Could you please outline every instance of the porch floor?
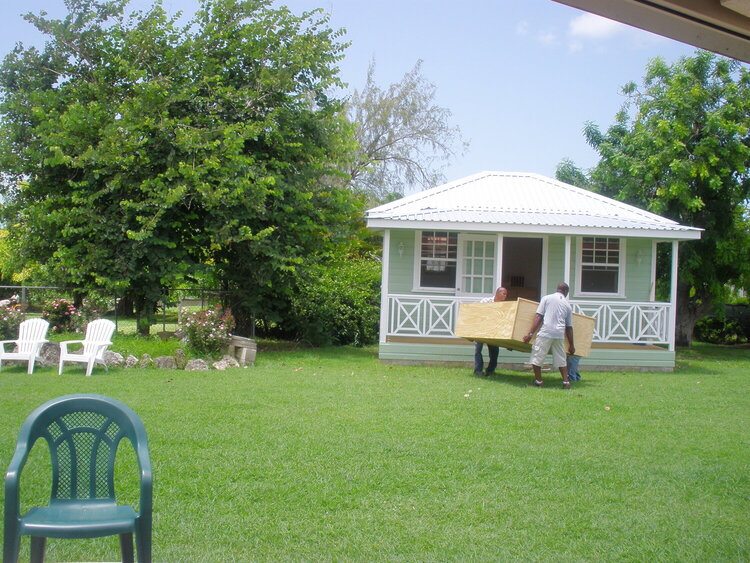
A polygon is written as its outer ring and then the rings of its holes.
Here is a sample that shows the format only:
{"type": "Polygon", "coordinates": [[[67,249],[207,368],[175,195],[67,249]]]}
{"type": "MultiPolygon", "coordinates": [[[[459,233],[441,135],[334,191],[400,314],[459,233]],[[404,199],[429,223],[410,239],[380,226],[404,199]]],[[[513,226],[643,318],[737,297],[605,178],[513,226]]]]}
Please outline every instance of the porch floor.
{"type": "MultiPolygon", "coordinates": [[[[418,365],[473,365],[474,348],[473,343],[467,340],[453,337],[433,338],[402,336],[392,336],[387,338],[386,342],[379,345],[379,358],[386,363],[418,365]]],[[[675,367],[675,353],[662,346],[647,344],[613,343],[592,343],[590,355],[581,359],[581,368],[593,371],[652,371],[673,372],[675,367]]],[[[499,369],[526,370],[529,356],[528,352],[508,351],[501,347],[498,362],[499,369]]]]}

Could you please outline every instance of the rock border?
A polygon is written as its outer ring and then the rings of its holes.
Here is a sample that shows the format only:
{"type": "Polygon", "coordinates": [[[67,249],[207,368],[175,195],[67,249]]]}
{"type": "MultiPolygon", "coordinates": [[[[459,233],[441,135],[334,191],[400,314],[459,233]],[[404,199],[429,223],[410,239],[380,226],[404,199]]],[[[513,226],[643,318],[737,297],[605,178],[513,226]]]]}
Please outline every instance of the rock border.
{"type": "MultiPolygon", "coordinates": [[[[247,369],[248,365],[242,366],[234,356],[226,354],[216,361],[198,358],[188,359],[183,349],[176,349],[174,356],[160,356],[153,358],[148,354],[143,354],[140,359],[132,355],[125,356],[115,351],[107,349],[104,353],[104,363],[109,367],[121,367],[127,369],[138,367],[143,369],[152,368],[167,370],[204,371],[216,370],[221,371],[232,368],[243,367],[247,369]]],[[[42,367],[55,367],[59,366],[60,348],[59,343],[47,342],[42,347],[39,360],[35,364],[42,367]]]]}

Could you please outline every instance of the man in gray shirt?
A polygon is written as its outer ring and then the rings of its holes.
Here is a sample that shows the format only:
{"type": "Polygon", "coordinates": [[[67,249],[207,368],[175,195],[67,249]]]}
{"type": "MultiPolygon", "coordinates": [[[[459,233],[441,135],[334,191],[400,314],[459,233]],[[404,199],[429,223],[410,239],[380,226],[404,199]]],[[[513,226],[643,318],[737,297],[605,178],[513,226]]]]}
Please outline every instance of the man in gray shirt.
{"type": "Polygon", "coordinates": [[[572,356],[575,352],[574,339],[572,327],[572,307],[566,298],[570,287],[564,282],[558,285],[555,293],[543,297],[537,309],[533,325],[529,333],[523,337],[523,341],[528,343],[532,338],[535,332],[539,330],[532,350],[530,362],[533,369],[535,378],[532,385],[539,387],[543,385],[541,370],[546,355],[551,351],[553,358],[553,368],[559,368],[563,381],[563,389],[570,389],[570,382],[567,367],[564,340],[567,335],[569,346],[569,352],[572,356]]]}

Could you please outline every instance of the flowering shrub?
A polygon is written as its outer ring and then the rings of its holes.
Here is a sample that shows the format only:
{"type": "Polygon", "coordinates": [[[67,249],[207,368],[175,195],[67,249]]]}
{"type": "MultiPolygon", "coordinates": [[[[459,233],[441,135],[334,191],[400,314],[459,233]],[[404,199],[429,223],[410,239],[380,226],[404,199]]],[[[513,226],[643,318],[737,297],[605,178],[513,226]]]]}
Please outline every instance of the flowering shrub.
{"type": "Polygon", "coordinates": [[[50,329],[54,332],[58,333],[72,331],[80,328],[82,315],[71,302],[63,298],[55,299],[43,306],[42,317],[50,323],[50,329]]]}
{"type": "Polygon", "coordinates": [[[18,328],[20,324],[25,318],[25,313],[22,307],[18,305],[2,305],[0,308],[0,339],[7,340],[16,339],[18,335],[18,328]]]}
{"type": "Polygon", "coordinates": [[[102,313],[104,309],[105,305],[95,299],[88,297],[82,300],[82,303],[76,313],[71,319],[71,323],[70,327],[73,332],[84,333],[89,322],[96,319],[102,318],[102,313]]]}
{"type": "Polygon", "coordinates": [[[180,324],[179,331],[187,341],[188,346],[194,354],[201,356],[217,356],[228,344],[231,338],[231,332],[234,328],[235,322],[230,310],[223,311],[218,306],[214,308],[187,314],[180,324]]]}

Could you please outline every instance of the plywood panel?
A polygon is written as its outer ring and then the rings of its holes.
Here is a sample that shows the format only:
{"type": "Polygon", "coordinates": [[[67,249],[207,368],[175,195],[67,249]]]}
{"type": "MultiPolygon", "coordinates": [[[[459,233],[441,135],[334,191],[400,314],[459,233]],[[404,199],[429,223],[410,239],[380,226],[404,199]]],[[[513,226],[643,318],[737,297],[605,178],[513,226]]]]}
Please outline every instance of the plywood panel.
{"type": "MultiPolygon", "coordinates": [[[[484,303],[461,303],[454,333],[461,338],[523,352],[531,352],[531,343],[524,343],[522,339],[532,327],[538,303],[523,298],[516,301],[511,301],[484,303]]],[[[573,330],[577,356],[589,356],[595,323],[595,318],[573,314],[573,330]]]]}
{"type": "Polygon", "coordinates": [[[590,353],[593,338],[593,334],[596,322],[594,318],[573,313],[573,328],[574,342],[576,350],[576,356],[581,356],[588,357],[590,353]]]}

